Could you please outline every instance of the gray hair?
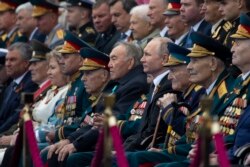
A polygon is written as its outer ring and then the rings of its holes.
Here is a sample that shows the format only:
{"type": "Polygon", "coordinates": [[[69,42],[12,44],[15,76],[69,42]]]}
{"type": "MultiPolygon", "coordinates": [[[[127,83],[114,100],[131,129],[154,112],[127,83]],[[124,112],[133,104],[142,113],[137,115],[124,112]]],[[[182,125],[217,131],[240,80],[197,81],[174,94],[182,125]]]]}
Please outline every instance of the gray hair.
{"type": "Polygon", "coordinates": [[[29,2],[25,2],[27,3],[22,4],[17,7],[15,12],[18,13],[22,10],[26,10],[32,12],[33,7],[31,3],[29,2]]]}
{"type": "Polygon", "coordinates": [[[150,19],[147,14],[149,10],[149,5],[147,4],[142,4],[144,5],[135,6],[135,7],[131,9],[130,14],[133,15],[137,16],[138,17],[143,20],[148,21],[146,22],[150,22],[150,19]]]}
{"type": "Polygon", "coordinates": [[[134,44],[128,42],[124,42],[124,41],[122,42],[118,42],[114,45],[113,49],[114,48],[121,45],[122,46],[124,46],[126,51],[126,56],[129,58],[133,58],[134,60],[134,67],[139,66],[137,65],[141,64],[140,60],[143,55],[143,53],[142,49],[138,46],[134,44]]]}
{"type": "Polygon", "coordinates": [[[169,38],[165,37],[156,37],[151,40],[152,41],[159,41],[160,43],[158,52],[160,56],[163,56],[165,54],[169,54],[168,48],[166,47],[168,47],[168,43],[174,42],[169,38]]]}
{"type": "Polygon", "coordinates": [[[8,51],[11,51],[16,50],[20,53],[20,57],[21,56],[23,60],[29,61],[31,59],[32,55],[32,51],[33,51],[30,45],[26,43],[21,42],[17,42],[8,47],[8,51]]]}

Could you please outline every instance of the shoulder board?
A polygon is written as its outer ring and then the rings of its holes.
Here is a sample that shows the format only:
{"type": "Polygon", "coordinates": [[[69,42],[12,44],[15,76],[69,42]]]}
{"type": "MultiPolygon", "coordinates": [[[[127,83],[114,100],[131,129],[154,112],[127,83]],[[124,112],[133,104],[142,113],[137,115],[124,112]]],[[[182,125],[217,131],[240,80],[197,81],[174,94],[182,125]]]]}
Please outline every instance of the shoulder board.
{"type": "Polygon", "coordinates": [[[203,88],[202,86],[198,85],[196,85],[194,89],[196,92],[203,88]]]}
{"type": "Polygon", "coordinates": [[[226,85],[226,83],[224,80],[220,85],[217,90],[219,98],[220,98],[227,93],[228,93],[226,85]]]}
{"type": "Polygon", "coordinates": [[[20,36],[18,37],[23,36],[21,32],[19,31],[18,30],[17,35],[20,36]]]}
{"type": "Polygon", "coordinates": [[[58,87],[54,85],[50,88],[53,90],[56,90],[58,87]]]}
{"type": "Polygon", "coordinates": [[[62,29],[58,29],[56,32],[58,39],[63,39],[64,35],[64,31],[62,29]]]}
{"type": "Polygon", "coordinates": [[[143,95],[142,93],[141,98],[143,101],[147,100],[147,97],[144,93],[143,95]]]}
{"type": "Polygon", "coordinates": [[[95,32],[93,28],[92,27],[88,27],[85,29],[88,34],[95,34],[95,32]]]}
{"type": "Polygon", "coordinates": [[[0,38],[3,40],[1,41],[5,41],[7,37],[7,34],[5,33],[3,34],[2,34],[0,38]]]}
{"type": "Polygon", "coordinates": [[[244,85],[244,86],[249,84],[250,80],[250,75],[245,79],[247,80],[244,80],[242,84],[244,85]]]}
{"type": "Polygon", "coordinates": [[[221,26],[219,26],[212,35],[212,38],[217,39],[218,39],[218,36],[221,29],[221,26]]]}
{"type": "Polygon", "coordinates": [[[228,21],[223,25],[223,29],[226,31],[229,31],[232,27],[233,25],[229,22],[228,21]]]}

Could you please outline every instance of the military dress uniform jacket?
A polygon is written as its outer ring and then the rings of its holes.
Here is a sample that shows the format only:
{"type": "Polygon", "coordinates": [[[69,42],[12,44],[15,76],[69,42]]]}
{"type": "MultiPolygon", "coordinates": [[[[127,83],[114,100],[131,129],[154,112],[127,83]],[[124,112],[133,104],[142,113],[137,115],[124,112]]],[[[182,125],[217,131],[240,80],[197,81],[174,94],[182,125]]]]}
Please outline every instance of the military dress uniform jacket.
{"type": "MultiPolygon", "coordinates": [[[[128,137],[124,143],[124,146],[125,150],[129,151],[133,151],[137,150],[146,149],[149,143],[142,144],[143,140],[153,135],[156,126],[157,120],[158,114],[159,116],[159,111],[160,109],[156,103],[157,103],[158,98],[162,97],[165,94],[171,91],[172,91],[172,89],[171,82],[167,79],[168,75],[168,73],[161,81],[157,88],[155,89],[158,89],[154,95],[152,100],[147,105],[143,114],[143,116],[141,122],[140,129],[137,134],[128,137]]],[[[159,128],[158,135],[164,135],[166,130],[162,127],[166,127],[165,121],[161,120],[159,126],[160,124],[159,128]]]]}
{"type": "Polygon", "coordinates": [[[243,81],[241,76],[238,77],[236,81],[234,89],[230,93],[223,102],[222,107],[224,107],[224,111],[225,111],[219,120],[221,131],[226,137],[225,136],[225,141],[228,143],[232,143],[233,141],[235,130],[238,123],[240,117],[244,112],[244,111],[249,104],[250,102],[250,75],[248,75],[246,79],[243,81]]]}
{"type": "Polygon", "coordinates": [[[223,44],[229,48],[232,48],[233,44],[233,38],[232,40],[231,35],[235,34],[237,30],[240,23],[240,19],[238,16],[238,18],[234,20],[231,24],[231,28],[228,33],[225,39],[223,44]]]}
{"type": "Polygon", "coordinates": [[[7,87],[4,93],[5,100],[4,98],[2,105],[0,109],[0,133],[2,133],[9,129],[10,127],[18,122],[19,118],[20,108],[21,110],[23,106],[21,103],[21,93],[24,92],[33,92],[37,89],[37,85],[33,82],[31,80],[31,76],[30,72],[27,72],[22,80],[19,85],[16,86],[13,92],[13,85],[11,84],[7,87]],[[11,95],[9,95],[7,94],[11,92],[12,92],[11,95]],[[9,98],[6,96],[10,96],[9,98]]]}
{"type": "MultiPolygon", "coordinates": [[[[167,153],[165,154],[174,154],[186,157],[188,153],[191,148],[191,144],[195,141],[197,132],[198,128],[199,130],[200,121],[202,121],[201,116],[202,112],[200,108],[199,108],[187,117],[186,133],[181,139],[177,141],[173,147],[169,147],[165,152],[167,153]]],[[[219,117],[223,115],[225,108],[226,107],[221,107],[221,105],[224,101],[227,95],[233,89],[234,85],[234,80],[232,76],[228,74],[228,73],[225,69],[219,76],[213,88],[208,96],[213,99],[213,105],[211,111],[211,115],[215,115],[219,116],[219,117]]]]}
{"type": "Polygon", "coordinates": [[[234,155],[236,150],[242,146],[249,143],[250,141],[249,126],[250,128],[250,106],[248,106],[244,111],[242,115],[240,116],[237,127],[236,128],[234,142],[232,147],[228,150],[228,154],[231,161],[234,161],[236,159],[234,155]]]}
{"type": "Polygon", "coordinates": [[[2,34],[0,40],[0,48],[6,48],[10,46],[12,44],[16,42],[28,42],[28,38],[19,32],[17,27],[14,27],[8,34],[6,33],[2,34]]]}
{"type": "Polygon", "coordinates": [[[212,33],[211,35],[213,39],[217,40],[218,41],[223,44],[223,43],[227,42],[225,41],[228,34],[232,28],[232,24],[228,21],[222,20],[212,33]]]}
{"type": "Polygon", "coordinates": [[[51,31],[47,36],[45,42],[45,43],[50,49],[54,49],[56,46],[61,45],[63,44],[64,40],[64,30],[62,26],[63,25],[57,24],[51,31]]]}
{"type": "Polygon", "coordinates": [[[178,101],[178,104],[171,104],[164,109],[163,110],[161,114],[163,119],[168,126],[171,123],[171,130],[169,139],[168,144],[167,142],[169,148],[170,147],[174,145],[176,141],[180,139],[185,133],[186,129],[186,117],[189,115],[198,108],[201,96],[205,94],[205,90],[203,87],[193,84],[183,93],[183,100],[178,101]],[[173,118],[174,122],[170,123],[171,118],[172,116],[173,118]]]}
{"type": "Polygon", "coordinates": [[[127,112],[126,119],[124,120],[118,120],[117,125],[118,129],[119,127],[120,134],[124,140],[128,137],[137,133],[139,129],[141,121],[141,119],[143,114],[149,98],[149,94],[145,95],[144,93],[129,109],[127,112]]]}
{"type": "Polygon", "coordinates": [[[120,37],[120,33],[116,30],[115,26],[113,26],[106,32],[98,34],[95,42],[95,48],[104,53],[109,54],[110,54],[110,53],[113,48],[114,44],[119,41],[120,37]]]}
{"type": "Polygon", "coordinates": [[[97,38],[97,33],[92,22],[89,22],[84,25],[80,27],[78,31],[76,31],[77,36],[84,41],[88,43],[92,46],[94,46],[96,38],[97,38]]]}
{"type": "Polygon", "coordinates": [[[89,107],[90,103],[89,98],[88,100],[89,96],[86,92],[83,84],[81,80],[82,75],[79,71],[71,77],[71,81],[65,99],[65,110],[63,115],[62,116],[63,122],[61,127],[57,130],[56,129],[55,138],[55,142],[63,139],[67,138],[68,135],[75,131],[79,127],[83,112],[89,107]]]}
{"type": "Polygon", "coordinates": [[[67,138],[68,139],[72,142],[78,138],[79,136],[83,135],[87,132],[92,128],[93,118],[92,114],[96,112],[100,112],[98,110],[101,108],[97,107],[98,103],[101,103],[99,102],[103,101],[103,96],[102,98],[103,93],[111,93],[113,88],[117,85],[116,84],[115,82],[109,82],[105,87],[101,94],[100,95],[94,99],[90,97],[92,103],[91,104],[85,111],[86,112],[83,112],[80,125],[79,124],[79,129],[78,129],[74,132],[70,134],[67,138]]]}

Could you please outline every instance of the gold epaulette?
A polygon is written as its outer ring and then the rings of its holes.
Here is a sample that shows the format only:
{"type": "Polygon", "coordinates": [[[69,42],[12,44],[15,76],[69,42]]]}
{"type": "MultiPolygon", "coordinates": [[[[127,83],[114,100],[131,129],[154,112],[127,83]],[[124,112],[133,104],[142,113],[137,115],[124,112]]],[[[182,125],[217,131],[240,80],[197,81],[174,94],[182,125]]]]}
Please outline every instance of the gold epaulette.
{"type": "Polygon", "coordinates": [[[24,36],[23,35],[19,30],[17,33],[18,37],[24,36]]]}
{"type": "Polygon", "coordinates": [[[70,81],[73,82],[79,77],[80,77],[81,74],[79,70],[78,72],[77,72],[71,76],[70,81]]]}
{"type": "Polygon", "coordinates": [[[5,33],[3,34],[2,34],[0,38],[1,38],[2,41],[5,41],[7,37],[7,34],[5,33]]]}
{"type": "Polygon", "coordinates": [[[204,88],[202,86],[198,85],[196,85],[194,89],[197,93],[200,89],[204,88]]]}
{"type": "Polygon", "coordinates": [[[88,27],[85,29],[88,34],[95,34],[95,32],[93,28],[92,27],[88,27]]]}
{"type": "Polygon", "coordinates": [[[227,86],[226,88],[226,83],[224,80],[220,85],[217,90],[219,98],[223,97],[224,95],[228,93],[227,86]]]}
{"type": "Polygon", "coordinates": [[[233,27],[232,23],[231,23],[229,21],[225,22],[225,24],[223,25],[223,29],[227,32],[233,27]]]}
{"type": "Polygon", "coordinates": [[[56,32],[56,34],[58,38],[59,39],[63,39],[64,37],[64,33],[63,29],[58,29],[56,32]]]}

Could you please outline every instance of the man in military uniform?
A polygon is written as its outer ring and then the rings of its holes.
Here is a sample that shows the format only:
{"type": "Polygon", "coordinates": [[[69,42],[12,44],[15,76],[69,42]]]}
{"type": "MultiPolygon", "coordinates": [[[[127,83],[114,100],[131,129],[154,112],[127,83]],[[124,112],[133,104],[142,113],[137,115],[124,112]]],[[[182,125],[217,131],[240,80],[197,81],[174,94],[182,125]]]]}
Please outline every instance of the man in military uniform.
{"type": "Polygon", "coordinates": [[[240,24],[238,28],[236,33],[230,37],[234,40],[234,44],[232,48],[233,56],[232,63],[241,69],[242,73],[238,78],[238,86],[236,85],[233,93],[229,95],[235,97],[234,94],[238,94],[234,101],[228,100],[232,103],[225,112],[225,116],[220,118],[221,130],[226,135],[233,133],[235,133],[234,141],[233,142],[233,146],[229,149],[228,153],[230,161],[234,164],[239,161],[235,155],[236,150],[240,147],[244,145],[249,143],[250,139],[248,133],[245,132],[249,130],[249,113],[250,105],[249,107],[250,88],[249,84],[250,80],[250,70],[249,51],[250,51],[249,47],[250,41],[249,42],[250,36],[250,16],[243,13],[240,17],[240,24]],[[233,126],[231,122],[233,120],[236,122],[233,126]]]}
{"type": "Polygon", "coordinates": [[[93,46],[95,42],[97,35],[97,33],[95,29],[94,28],[91,17],[91,13],[93,2],[92,2],[89,0],[67,0],[68,5],[67,8],[67,12],[66,19],[70,27],[70,29],[73,29],[80,39],[81,39],[93,46]]]}
{"type": "Polygon", "coordinates": [[[46,35],[41,33],[38,29],[37,26],[37,21],[36,19],[32,17],[32,11],[33,7],[30,2],[26,2],[26,3],[19,5],[16,9],[17,19],[16,24],[20,32],[25,35],[28,39],[30,41],[33,39],[35,39],[43,43],[44,43],[46,35]]]}
{"type": "Polygon", "coordinates": [[[225,21],[220,11],[219,10],[220,4],[222,0],[205,0],[203,5],[202,7],[205,11],[205,15],[204,19],[208,22],[212,24],[211,32],[211,36],[215,39],[222,43],[224,43],[225,40],[228,33],[232,27],[232,25],[229,21],[225,21]]]}
{"type": "Polygon", "coordinates": [[[61,26],[58,22],[58,17],[59,15],[58,10],[59,6],[55,3],[50,2],[52,1],[42,0],[30,0],[33,6],[33,9],[32,16],[37,19],[37,26],[40,31],[41,32],[47,35],[46,37],[45,44],[51,49],[52,49],[61,44],[63,44],[64,31],[62,25],[61,26]]]}
{"type": "Polygon", "coordinates": [[[219,10],[223,16],[224,20],[229,21],[231,24],[231,28],[225,39],[224,44],[225,45],[229,48],[231,49],[233,44],[232,39],[230,36],[235,33],[236,33],[238,25],[239,25],[239,17],[241,12],[245,12],[250,9],[247,9],[245,4],[246,4],[248,0],[233,1],[229,0],[221,0],[220,2],[220,6],[219,10]]]}
{"type": "MultiPolygon", "coordinates": [[[[249,72],[250,71],[249,64],[249,54],[248,50],[249,42],[249,29],[250,25],[249,24],[250,18],[246,15],[242,15],[240,18],[240,25],[236,33],[231,36],[235,43],[231,49],[233,53],[232,63],[238,67],[242,71],[242,75],[241,75],[236,79],[235,84],[233,89],[226,97],[224,101],[218,109],[219,110],[224,110],[223,115],[219,119],[220,128],[221,132],[225,137],[224,141],[227,143],[234,143],[233,147],[229,151],[230,160],[234,163],[237,163],[237,158],[233,156],[237,148],[250,141],[249,140],[248,136],[244,137],[246,128],[249,129],[248,124],[243,124],[246,120],[247,110],[248,110],[250,93],[249,88],[250,77],[249,72]]],[[[188,164],[188,160],[182,163],[188,164]]],[[[211,157],[216,157],[215,155],[211,157]]],[[[176,164],[171,164],[176,166],[176,164]]]]}
{"type": "Polygon", "coordinates": [[[2,0],[0,3],[0,30],[3,31],[3,34],[1,34],[0,44],[0,48],[6,48],[15,42],[28,42],[27,37],[23,36],[18,30],[18,27],[14,24],[16,24],[16,15],[15,10],[17,6],[23,2],[22,0],[18,1],[19,0],[2,0]]]}
{"type": "MultiPolygon", "coordinates": [[[[109,86],[108,83],[110,79],[108,64],[109,63],[109,59],[108,55],[91,48],[83,48],[80,52],[81,55],[84,59],[82,67],[80,67],[80,69],[83,73],[82,81],[83,81],[86,88],[87,93],[91,94],[89,98],[92,103],[87,110],[83,113],[81,121],[80,129],[75,132],[72,134],[65,140],[60,141],[60,143],[64,143],[62,150],[73,150],[73,152],[76,152],[75,147],[72,143],[77,137],[77,135],[82,135],[88,131],[93,127],[93,124],[94,114],[97,113],[99,108],[96,106],[103,100],[102,97],[103,93],[107,91],[111,91],[109,86]]],[[[58,162],[53,162],[49,159],[49,166],[57,166],[56,163],[58,162]]],[[[89,145],[89,149],[91,150],[93,146],[89,145]]],[[[87,139],[90,140],[94,140],[91,138],[87,139]]]]}
{"type": "Polygon", "coordinates": [[[165,24],[167,25],[168,29],[168,37],[174,40],[174,43],[181,46],[184,46],[186,41],[187,35],[187,34],[189,27],[181,20],[180,9],[181,7],[180,0],[169,0],[168,6],[164,13],[163,13],[165,16],[165,24]]]}

